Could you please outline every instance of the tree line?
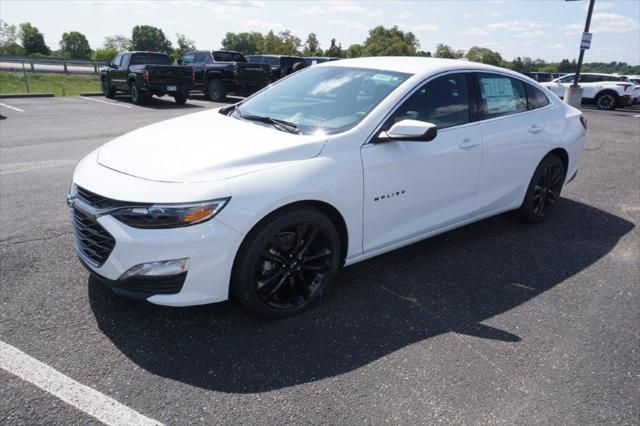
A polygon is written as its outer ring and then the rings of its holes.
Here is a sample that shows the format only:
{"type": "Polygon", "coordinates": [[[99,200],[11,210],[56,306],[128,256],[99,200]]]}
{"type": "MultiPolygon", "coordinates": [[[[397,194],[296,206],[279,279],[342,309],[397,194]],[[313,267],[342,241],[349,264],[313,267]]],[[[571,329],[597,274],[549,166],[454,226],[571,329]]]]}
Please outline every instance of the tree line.
{"type": "MultiPolygon", "coordinates": [[[[366,56],[417,56],[458,59],[464,58],[474,61],[508,68],[520,72],[547,72],[568,73],[576,71],[576,61],[565,59],[559,62],[547,62],[540,58],[518,57],[510,61],[503,58],[500,53],[486,47],[474,46],[467,51],[454,49],[446,44],[437,44],[434,52],[421,50],[417,37],[411,31],[404,31],[395,26],[389,28],[378,26],[369,30],[368,37],[361,43],[355,43],[345,48],[333,38],[328,47],[323,49],[315,33],[309,33],[305,41],[287,30],[277,32],[227,32],[221,43],[223,49],[239,51],[245,54],[268,54],[306,56],[325,56],[343,58],[352,58],[366,56]]],[[[56,56],[66,58],[89,59],[101,62],[109,62],[120,52],[126,50],[149,50],[167,53],[175,60],[179,58],[187,51],[196,49],[195,43],[182,34],[177,34],[175,47],[166,36],[162,29],[147,25],[134,26],[130,37],[122,35],[106,36],[102,47],[93,50],[85,36],[77,31],[64,32],[59,43],[59,50],[52,51],[45,43],[43,34],[29,22],[17,26],[0,21],[0,54],[56,56]]],[[[624,62],[606,62],[584,63],[584,71],[627,74],[640,74],[640,65],[632,66],[624,62]]]]}

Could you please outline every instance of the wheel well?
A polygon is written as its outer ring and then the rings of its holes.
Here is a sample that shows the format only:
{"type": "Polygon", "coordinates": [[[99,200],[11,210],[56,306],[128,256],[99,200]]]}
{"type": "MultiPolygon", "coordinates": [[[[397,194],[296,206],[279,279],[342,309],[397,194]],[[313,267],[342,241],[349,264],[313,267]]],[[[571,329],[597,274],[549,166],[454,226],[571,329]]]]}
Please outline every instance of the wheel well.
{"type": "Polygon", "coordinates": [[[609,94],[613,95],[617,100],[618,96],[618,93],[614,90],[610,89],[606,89],[597,93],[594,99],[596,99],[600,96],[604,94],[609,94]]]}
{"type": "Polygon", "coordinates": [[[336,228],[340,238],[341,260],[341,265],[345,261],[348,250],[348,232],[345,220],[340,212],[330,204],[322,201],[314,200],[304,200],[285,205],[271,212],[254,225],[252,229],[253,229],[273,215],[281,212],[284,210],[289,210],[305,206],[314,208],[320,211],[330,219],[336,228]]]}
{"type": "Polygon", "coordinates": [[[568,171],[568,167],[569,159],[568,154],[566,150],[562,148],[556,148],[548,153],[547,156],[553,155],[558,157],[562,161],[565,173],[565,176],[568,171]]]}

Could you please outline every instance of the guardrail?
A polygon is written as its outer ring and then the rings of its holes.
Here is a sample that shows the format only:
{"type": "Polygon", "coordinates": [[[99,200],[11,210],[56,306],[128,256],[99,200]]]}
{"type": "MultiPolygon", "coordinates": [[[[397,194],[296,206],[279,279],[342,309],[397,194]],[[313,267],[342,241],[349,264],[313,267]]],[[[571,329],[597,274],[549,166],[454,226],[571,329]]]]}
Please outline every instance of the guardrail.
{"type": "Polygon", "coordinates": [[[97,74],[100,67],[106,65],[106,62],[99,62],[76,59],[69,59],[50,57],[30,57],[7,55],[0,55],[0,70],[9,71],[35,72],[72,73],[92,73],[97,74]]]}

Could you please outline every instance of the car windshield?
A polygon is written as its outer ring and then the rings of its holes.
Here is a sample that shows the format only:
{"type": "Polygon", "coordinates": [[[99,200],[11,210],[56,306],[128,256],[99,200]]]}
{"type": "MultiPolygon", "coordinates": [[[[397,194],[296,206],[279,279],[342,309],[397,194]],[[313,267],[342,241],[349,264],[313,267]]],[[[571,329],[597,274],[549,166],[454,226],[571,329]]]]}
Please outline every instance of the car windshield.
{"type": "Polygon", "coordinates": [[[301,134],[310,134],[320,132],[327,134],[337,133],[350,129],[358,123],[376,106],[397,87],[411,76],[411,74],[370,69],[342,67],[330,67],[324,66],[304,69],[295,73],[282,81],[246,100],[231,114],[237,118],[248,117],[267,117],[295,124],[301,134]]]}
{"type": "Polygon", "coordinates": [[[165,54],[151,53],[137,53],[133,55],[131,61],[131,65],[153,64],[154,65],[171,65],[171,61],[169,57],[165,54]]]}

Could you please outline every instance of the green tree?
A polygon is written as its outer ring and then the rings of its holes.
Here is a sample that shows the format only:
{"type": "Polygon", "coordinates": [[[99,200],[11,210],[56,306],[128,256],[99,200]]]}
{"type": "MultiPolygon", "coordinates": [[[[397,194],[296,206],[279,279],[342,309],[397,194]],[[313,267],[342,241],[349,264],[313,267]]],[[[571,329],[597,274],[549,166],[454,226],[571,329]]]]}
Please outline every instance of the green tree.
{"type": "Polygon", "coordinates": [[[177,46],[173,52],[171,56],[172,56],[173,61],[176,61],[182,57],[185,53],[189,51],[196,50],[195,42],[193,40],[189,39],[183,34],[176,34],[177,40],[177,46]]]}
{"type": "Polygon", "coordinates": [[[370,30],[368,38],[364,41],[364,53],[368,56],[406,56],[415,55],[419,47],[419,42],[413,33],[400,30],[397,26],[388,29],[382,26],[378,26],[370,30]]]}
{"type": "Polygon", "coordinates": [[[17,30],[15,25],[8,24],[7,22],[0,20],[0,54],[15,55],[24,55],[25,53],[24,49],[17,42],[17,30]]]}
{"type": "Polygon", "coordinates": [[[93,55],[93,61],[99,62],[110,63],[115,57],[119,53],[118,49],[111,47],[102,48],[96,49],[93,55]]]}
{"type": "Polygon", "coordinates": [[[269,54],[278,54],[280,51],[282,42],[280,38],[276,35],[275,35],[273,31],[269,31],[263,38],[262,47],[262,53],[269,54]]]}
{"type": "Polygon", "coordinates": [[[301,39],[291,33],[290,30],[283,30],[278,35],[281,41],[279,54],[286,55],[300,55],[301,39]]]}
{"type": "Polygon", "coordinates": [[[35,54],[50,55],[51,51],[45,42],[43,34],[34,26],[27,22],[20,24],[19,38],[26,54],[29,55],[35,54]]]}
{"type": "Polygon", "coordinates": [[[453,50],[450,46],[440,43],[436,45],[436,49],[434,57],[441,58],[458,59],[464,57],[464,50],[453,50]]]}
{"type": "Polygon", "coordinates": [[[244,54],[252,54],[261,53],[262,46],[264,38],[262,34],[258,32],[243,32],[239,33],[227,32],[221,44],[223,49],[229,50],[238,51],[244,54]]]}
{"type": "Polygon", "coordinates": [[[475,46],[470,48],[465,57],[471,61],[483,63],[498,66],[502,65],[503,60],[500,54],[496,51],[486,48],[475,46]]]}
{"type": "Polygon", "coordinates": [[[75,58],[90,59],[92,52],[88,41],[82,33],[74,31],[63,34],[59,44],[60,46],[60,52],[61,56],[69,58],[75,58]]]}
{"type": "Polygon", "coordinates": [[[361,44],[351,44],[353,45],[349,46],[344,55],[348,58],[355,58],[364,56],[364,46],[361,44]]]}
{"type": "Polygon", "coordinates": [[[304,56],[321,56],[323,53],[321,47],[320,49],[320,44],[315,33],[310,33],[307,38],[306,42],[304,44],[303,52],[302,52],[304,56]]]}
{"type": "Polygon", "coordinates": [[[131,44],[132,50],[141,51],[152,51],[163,52],[168,54],[172,53],[172,46],[170,41],[166,37],[163,31],[159,28],[147,25],[139,25],[134,27],[132,31],[131,44]]]}
{"type": "Polygon", "coordinates": [[[336,41],[334,37],[331,41],[330,46],[325,52],[325,56],[330,57],[343,57],[344,53],[341,47],[341,43],[336,45],[336,41]]]}
{"type": "Polygon", "coordinates": [[[103,45],[104,48],[110,48],[115,49],[119,52],[125,51],[130,49],[131,45],[131,40],[123,35],[116,35],[112,36],[106,36],[103,45]]]}
{"type": "Polygon", "coordinates": [[[563,59],[558,65],[557,70],[562,73],[572,73],[576,71],[577,69],[577,65],[575,59],[571,62],[567,59],[563,59]]]}

